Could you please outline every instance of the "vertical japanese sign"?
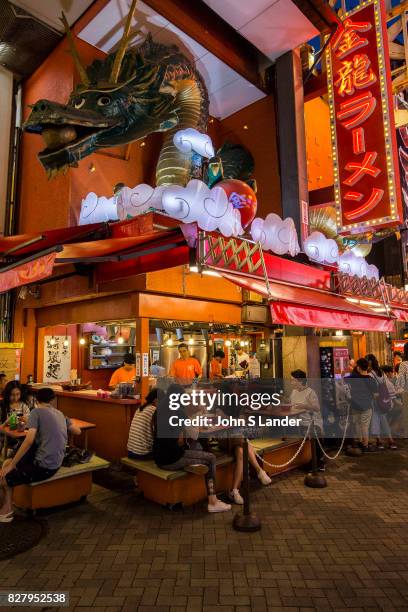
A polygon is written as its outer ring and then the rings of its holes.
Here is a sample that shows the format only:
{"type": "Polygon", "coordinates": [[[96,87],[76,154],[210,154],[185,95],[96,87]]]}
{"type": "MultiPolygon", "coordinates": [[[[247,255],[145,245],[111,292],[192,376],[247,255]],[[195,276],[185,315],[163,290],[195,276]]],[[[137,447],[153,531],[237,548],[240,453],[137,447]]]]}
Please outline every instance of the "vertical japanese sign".
{"type": "Polygon", "coordinates": [[[385,12],[383,0],[371,0],[362,3],[354,10],[345,15],[342,25],[331,41],[327,51],[327,70],[334,172],[334,184],[338,232],[348,234],[400,224],[402,218],[395,128],[394,123],[385,12]]]}
{"type": "Polygon", "coordinates": [[[71,340],[70,336],[44,336],[44,365],[43,382],[53,383],[66,382],[70,380],[71,366],[71,340]]]}

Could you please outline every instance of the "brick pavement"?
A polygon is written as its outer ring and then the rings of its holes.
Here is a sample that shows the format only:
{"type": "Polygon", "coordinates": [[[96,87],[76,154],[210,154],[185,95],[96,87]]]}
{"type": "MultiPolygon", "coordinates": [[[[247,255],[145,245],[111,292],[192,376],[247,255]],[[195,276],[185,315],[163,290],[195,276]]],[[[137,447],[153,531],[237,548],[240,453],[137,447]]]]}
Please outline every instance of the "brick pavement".
{"type": "Polygon", "coordinates": [[[346,610],[350,612],[380,610],[406,612],[408,608],[408,446],[404,451],[373,454],[357,459],[343,457],[327,471],[328,488],[323,490],[306,489],[303,485],[303,474],[299,471],[277,478],[270,487],[261,488],[254,482],[252,494],[253,508],[262,519],[262,530],[254,534],[236,533],[231,527],[231,514],[207,515],[202,504],[182,511],[169,512],[134,495],[129,474],[113,472],[101,478],[105,487],[97,485],[87,503],[46,514],[50,531],[37,547],[8,561],[0,562],[0,590],[7,587],[37,590],[69,590],[72,610],[87,611],[190,612],[271,611],[346,610]]]}

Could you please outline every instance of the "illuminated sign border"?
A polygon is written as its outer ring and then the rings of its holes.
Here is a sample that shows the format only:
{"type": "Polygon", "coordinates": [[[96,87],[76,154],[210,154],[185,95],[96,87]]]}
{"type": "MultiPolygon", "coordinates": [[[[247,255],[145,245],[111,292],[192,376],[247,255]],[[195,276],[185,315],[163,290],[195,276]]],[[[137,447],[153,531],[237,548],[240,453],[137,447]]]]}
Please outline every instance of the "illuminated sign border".
{"type": "Polygon", "coordinates": [[[369,0],[361,3],[355,8],[342,16],[343,20],[356,14],[364,8],[370,5],[374,5],[375,26],[379,71],[379,77],[381,88],[381,100],[387,167],[388,193],[391,215],[361,222],[342,225],[341,190],[340,186],[338,162],[338,151],[333,83],[334,85],[331,56],[331,49],[329,44],[326,54],[327,77],[331,135],[335,201],[337,226],[339,233],[356,233],[368,230],[374,226],[378,229],[394,223],[398,226],[402,219],[402,210],[401,206],[398,163],[396,157],[396,137],[393,117],[392,88],[390,72],[388,61],[384,51],[384,44],[388,50],[388,41],[384,6],[381,0],[369,0]]]}

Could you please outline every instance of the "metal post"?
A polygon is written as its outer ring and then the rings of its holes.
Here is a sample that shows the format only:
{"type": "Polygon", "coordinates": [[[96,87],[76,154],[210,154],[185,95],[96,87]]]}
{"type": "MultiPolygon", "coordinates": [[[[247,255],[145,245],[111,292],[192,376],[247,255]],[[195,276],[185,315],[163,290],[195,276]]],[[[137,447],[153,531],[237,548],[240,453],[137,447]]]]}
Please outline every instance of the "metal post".
{"type": "Polygon", "coordinates": [[[235,515],[233,521],[233,526],[235,530],[245,532],[254,532],[261,529],[261,523],[259,518],[255,514],[251,514],[250,509],[249,478],[248,444],[247,437],[244,438],[243,453],[243,496],[244,500],[243,513],[242,515],[238,514],[235,515]]]}
{"type": "Polygon", "coordinates": [[[315,436],[314,429],[313,415],[311,412],[312,426],[312,430],[310,438],[311,442],[312,458],[312,467],[311,471],[305,476],[304,481],[305,486],[313,488],[324,488],[327,486],[327,482],[323,474],[318,471],[317,454],[317,441],[315,436]]]}

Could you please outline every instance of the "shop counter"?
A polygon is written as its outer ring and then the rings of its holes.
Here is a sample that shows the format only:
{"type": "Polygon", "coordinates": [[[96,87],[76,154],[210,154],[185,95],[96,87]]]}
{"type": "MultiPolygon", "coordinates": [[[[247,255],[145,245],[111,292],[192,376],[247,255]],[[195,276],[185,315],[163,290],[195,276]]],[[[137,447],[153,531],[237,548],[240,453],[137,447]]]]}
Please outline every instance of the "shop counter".
{"type": "Polygon", "coordinates": [[[94,423],[96,428],[88,431],[88,448],[94,451],[99,456],[110,461],[117,461],[127,454],[127,444],[129,429],[136,407],[140,404],[140,400],[130,399],[103,398],[98,396],[96,391],[88,390],[84,391],[56,391],[58,409],[62,411],[66,416],[75,418],[94,423]]]}

